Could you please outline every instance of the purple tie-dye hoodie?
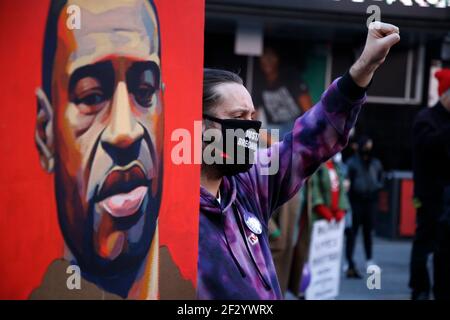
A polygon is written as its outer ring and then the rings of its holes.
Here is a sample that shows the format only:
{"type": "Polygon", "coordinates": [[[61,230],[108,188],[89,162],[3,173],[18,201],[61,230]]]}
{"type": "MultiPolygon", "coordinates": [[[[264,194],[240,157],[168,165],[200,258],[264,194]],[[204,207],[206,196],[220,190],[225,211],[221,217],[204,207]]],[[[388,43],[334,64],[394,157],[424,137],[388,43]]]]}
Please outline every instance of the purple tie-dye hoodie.
{"type": "Polygon", "coordinates": [[[261,175],[262,165],[257,162],[249,171],[230,177],[224,177],[220,189],[221,203],[201,186],[198,277],[198,299],[283,299],[279,285],[269,246],[267,223],[273,211],[296,194],[308,177],[325,161],[339,151],[347,144],[349,132],[355,123],[360,109],[365,99],[365,90],[357,87],[347,72],[345,76],[334,81],[322,96],[318,103],[295,122],[292,132],[286,135],[282,141],[268,149],[261,149],[267,156],[279,154],[279,171],[273,175],[261,175]],[[262,233],[256,236],[244,222],[250,217],[256,217],[262,224],[262,233]]]}

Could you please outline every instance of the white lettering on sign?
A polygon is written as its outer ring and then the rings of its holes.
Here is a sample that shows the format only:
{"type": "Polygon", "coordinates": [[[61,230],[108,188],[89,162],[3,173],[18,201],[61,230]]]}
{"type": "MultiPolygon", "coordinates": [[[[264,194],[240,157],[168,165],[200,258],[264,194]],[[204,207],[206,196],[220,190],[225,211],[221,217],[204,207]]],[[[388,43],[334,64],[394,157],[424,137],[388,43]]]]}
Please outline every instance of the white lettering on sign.
{"type": "Polygon", "coordinates": [[[334,299],[338,294],[339,290],[340,270],[340,266],[343,244],[344,221],[337,222],[328,222],[325,220],[319,220],[314,223],[312,233],[310,248],[309,264],[311,271],[311,282],[306,291],[305,296],[307,300],[317,300],[334,299]]]}
{"type": "MultiPolygon", "coordinates": [[[[406,7],[411,7],[416,6],[426,8],[430,7],[433,8],[450,8],[450,0],[351,0],[351,2],[358,3],[378,3],[382,2],[388,5],[393,5],[391,4],[397,3],[402,5],[406,7]]],[[[340,0],[333,0],[336,1],[342,1],[340,0]]]]}

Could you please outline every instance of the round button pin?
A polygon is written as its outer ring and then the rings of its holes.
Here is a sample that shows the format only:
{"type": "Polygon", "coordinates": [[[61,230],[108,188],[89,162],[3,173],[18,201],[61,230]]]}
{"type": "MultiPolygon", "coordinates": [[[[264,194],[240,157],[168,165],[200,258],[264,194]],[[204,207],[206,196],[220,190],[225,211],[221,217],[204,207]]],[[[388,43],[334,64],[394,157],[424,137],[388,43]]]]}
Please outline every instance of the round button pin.
{"type": "Polygon", "coordinates": [[[260,222],[256,217],[251,215],[245,214],[244,220],[246,225],[253,233],[258,234],[258,235],[262,233],[262,226],[260,222]]]}

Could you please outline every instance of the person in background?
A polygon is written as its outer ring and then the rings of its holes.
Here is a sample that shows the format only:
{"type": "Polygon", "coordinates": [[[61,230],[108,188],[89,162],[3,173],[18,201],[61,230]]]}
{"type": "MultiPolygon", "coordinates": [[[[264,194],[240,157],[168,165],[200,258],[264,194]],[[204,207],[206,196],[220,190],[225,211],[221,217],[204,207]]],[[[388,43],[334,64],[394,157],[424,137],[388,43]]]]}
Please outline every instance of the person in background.
{"type": "MultiPolygon", "coordinates": [[[[350,187],[350,181],[348,178],[348,167],[344,161],[348,159],[357,153],[358,146],[358,142],[355,133],[355,128],[350,133],[348,147],[342,151],[342,164],[341,162],[342,171],[346,178],[345,181],[345,185],[347,193],[347,198],[350,187]]],[[[352,228],[353,214],[350,205],[345,216],[345,227],[344,231],[345,239],[345,248],[349,247],[350,243],[349,241],[352,241],[352,228]]],[[[345,273],[349,266],[348,261],[347,258],[343,265],[343,269],[345,273]]]]}
{"type": "Polygon", "coordinates": [[[308,269],[307,263],[309,258],[309,251],[311,240],[311,233],[314,222],[318,220],[324,219],[330,222],[333,221],[339,222],[343,219],[350,208],[349,201],[347,195],[348,182],[345,178],[345,165],[342,161],[342,157],[341,153],[337,153],[334,157],[328,160],[312,175],[307,184],[301,193],[301,217],[298,229],[295,234],[297,240],[294,249],[294,256],[292,262],[289,289],[301,299],[304,299],[304,279],[305,273],[308,269]]]}
{"type": "Polygon", "coordinates": [[[372,238],[373,222],[376,209],[378,194],[383,185],[383,170],[381,162],[372,156],[373,142],[368,136],[362,136],[358,141],[358,152],[347,160],[348,176],[350,183],[349,197],[352,210],[352,225],[351,232],[347,232],[346,251],[346,256],[348,267],[346,274],[348,278],[361,278],[353,260],[354,248],[358,230],[362,225],[364,245],[367,266],[375,264],[373,260],[372,249],[372,238]]]}
{"type": "Polygon", "coordinates": [[[300,214],[301,192],[299,192],[295,197],[275,211],[273,216],[269,221],[268,225],[269,233],[269,242],[275,267],[282,292],[285,294],[287,290],[289,281],[291,275],[290,271],[293,257],[295,244],[298,234],[300,226],[300,214]]]}
{"type": "Polygon", "coordinates": [[[450,272],[449,274],[450,266],[450,186],[448,183],[444,190],[443,204],[444,203],[443,213],[438,222],[437,241],[437,245],[435,255],[435,269],[434,278],[435,284],[434,291],[435,299],[440,300],[450,300],[450,272]]]}
{"type": "Polygon", "coordinates": [[[436,76],[439,82],[438,93],[441,98],[433,108],[424,108],[416,117],[413,128],[413,162],[414,184],[414,197],[416,208],[416,232],[412,248],[410,264],[410,278],[409,285],[412,290],[412,300],[426,300],[430,298],[430,292],[431,288],[427,265],[429,255],[434,253],[434,295],[436,299],[446,298],[450,299],[449,263],[450,259],[449,252],[450,243],[449,236],[449,217],[448,198],[444,199],[444,192],[449,197],[450,173],[450,68],[437,71],[436,76]],[[445,199],[447,207],[443,206],[445,199]]]}
{"type": "Polygon", "coordinates": [[[323,164],[311,178],[312,205],[313,211],[312,218],[313,222],[322,219],[324,219],[330,222],[333,221],[340,222],[344,217],[349,207],[349,203],[345,186],[345,176],[343,175],[342,168],[336,160],[339,160],[339,152],[337,155],[323,164]]]}
{"type": "MultiPolygon", "coordinates": [[[[266,47],[260,59],[260,69],[262,76],[261,81],[255,85],[253,94],[258,113],[264,120],[265,127],[270,130],[277,129],[281,139],[292,129],[295,119],[313,106],[306,84],[293,74],[288,75],[280,70],[280,55],[271,47],[266,47]]],[[[282,292],[286,292],[288,284],[291,264],[293,253],[300,215],[300,192],[292,198],[292,199],[275,211],[269,222],[269,233],[270,245],[282,292]]],[[[266,139],[268,145],[278,142],[269,135],[265,136],[261,135],[261,139],[266,139]]]]}
{"type": "Polygon", "coordinates": [[[276,50],[271,47],[265,47],[262,55],[259,61],[260,70],[262,75],[261,79],[256,79],[252,96],[254,97],[256,107],[260,118],[264,119],[263,124],[268,129],[279,129],[279,138],[281,138],[292,129],[293,124],[297,117],[301,115],[313,106],[312,100],[306,83],[301,80],[300,75],[294,72],[286,72],[281,69],[280,64],[281,64],[280,57],[276,50]]]}
{"type": "MultiPolygon", "coordinates": [[[[348,194],[351,184],[348,178],[348,167],[344,162],[342,158],[342,153],[337,153],[333,158],[334,161],[339,171],[344,178],[343,182],[344,196],[348,204],[345,214],[344,219],[344,235],[346,243],[351,239],[352,226],[352,222],[353,216],[350,201],[348,198],[348,194]]],[[[353,143],[355,144],[351,146],[350,142],[354,141],[354,138],[351,137],[349,142],[349,147],[353,149],[355,153],[357,149],[357,143],[353,143]]],[[[343,268],[346,272],[348,268],[348,260],[343,264],[343,268]]]]}

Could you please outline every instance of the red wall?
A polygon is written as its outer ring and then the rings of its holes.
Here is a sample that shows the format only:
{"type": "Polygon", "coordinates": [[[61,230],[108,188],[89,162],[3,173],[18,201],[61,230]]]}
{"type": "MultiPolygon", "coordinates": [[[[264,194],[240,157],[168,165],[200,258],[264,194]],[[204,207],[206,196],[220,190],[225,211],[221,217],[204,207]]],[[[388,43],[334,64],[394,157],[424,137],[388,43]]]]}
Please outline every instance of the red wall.
{"type": "MultiPolygon", "coordinates": [[[[1,94],[0,145],[2,149],[0,171],[0,299],[24,299],[38,285],[49,263],[62,255],[63,242],[56,216],[52,178],[41,169],[34,143],[34,132],[36,109],[35,88],[40,86],[41,56],[44,28],[49,0],[29,1],[1,0],[0,5],[0,39],[1,43],[0,58],[2,77],[0,81],[1,94]]],[[[167,245],[185,277],[196,283],[199,195],[199,166],[173,166],[170,160],[170,134],[174,128],[184,127],[192,131],[194,119],[201,119],[201,100],[203,57],[204,0],[156,0],[162,32],[162,64],[163,80],[166,84],[165,105],[165,169],[163,199],[160,215],[160,228],[161,244],[167,245]]]]}

